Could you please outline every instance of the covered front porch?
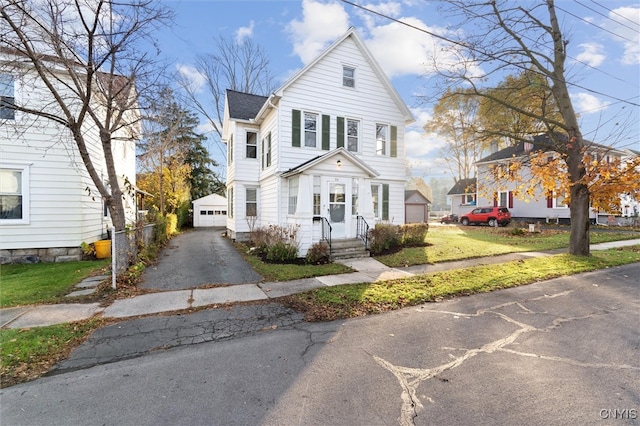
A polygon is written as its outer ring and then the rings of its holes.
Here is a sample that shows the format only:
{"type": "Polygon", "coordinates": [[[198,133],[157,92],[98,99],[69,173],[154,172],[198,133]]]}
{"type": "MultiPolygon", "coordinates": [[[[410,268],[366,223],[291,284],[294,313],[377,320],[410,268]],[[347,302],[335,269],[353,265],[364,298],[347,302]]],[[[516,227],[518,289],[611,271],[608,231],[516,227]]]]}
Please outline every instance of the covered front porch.
{"type": "Polygon", "coordinates": [[[311,245],[325,240],[333,246],[340,241],[360,239],[365,246],[368,228],[375,224],[377,205],[381,202],[375,183],[378,173],[344,148],[339,148],[303,164],[282,174],[283,183],[288,189],[288,202],[286,220],[287,225],[298,228],[299,252],[303,257],[311,245]]]}

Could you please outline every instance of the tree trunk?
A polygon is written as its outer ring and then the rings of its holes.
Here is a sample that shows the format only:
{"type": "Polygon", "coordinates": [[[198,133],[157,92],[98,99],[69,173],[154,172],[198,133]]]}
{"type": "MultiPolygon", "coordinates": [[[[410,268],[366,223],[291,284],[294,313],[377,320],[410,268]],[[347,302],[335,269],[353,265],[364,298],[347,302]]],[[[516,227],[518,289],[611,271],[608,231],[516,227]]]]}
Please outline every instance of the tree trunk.
{"type": "Polygon", "coordinates": [[[588,188],[582,183],[572,184],[571,191],[571,202],[570,206],[571,228],[569,247],[569,253],[578,256],[589,256],[590,252],[589,227],[590,229],[589,208],[590,198],[588,188]]]}

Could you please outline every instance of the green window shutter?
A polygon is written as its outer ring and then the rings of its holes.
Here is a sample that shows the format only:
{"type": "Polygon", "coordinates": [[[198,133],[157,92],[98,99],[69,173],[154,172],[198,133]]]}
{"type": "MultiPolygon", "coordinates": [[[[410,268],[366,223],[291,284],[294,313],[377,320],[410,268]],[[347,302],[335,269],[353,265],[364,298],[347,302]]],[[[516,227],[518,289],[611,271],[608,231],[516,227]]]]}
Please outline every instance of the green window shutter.
{"type": "Polygon", "coordinates": [[[397,157],[397,126],[391,126],[390,131],[391,135],[390,136],[390,156],[393,157],[397,157]]]}
{"type": "Polygon", "coordinates": [[[389,184],[383,184],[382,187],[382,220],[389,220],[389,184]]]}
{"type": "Polygon", "coordinates": [[[293,109],[292,112],[292,147],[301,147],[301,111],[293,109]]]}
{"type": "Polygon", "coordinates": [[[322,115],[322,140],[321,142],[323,151],[324,150],[329,150],[330,148],[330,116],[328,115],[322,115]]]}
{"type": "Polygon", "coordinates": [[[344,117],[337,117],[337,147],[344,147],[344,117]]]}

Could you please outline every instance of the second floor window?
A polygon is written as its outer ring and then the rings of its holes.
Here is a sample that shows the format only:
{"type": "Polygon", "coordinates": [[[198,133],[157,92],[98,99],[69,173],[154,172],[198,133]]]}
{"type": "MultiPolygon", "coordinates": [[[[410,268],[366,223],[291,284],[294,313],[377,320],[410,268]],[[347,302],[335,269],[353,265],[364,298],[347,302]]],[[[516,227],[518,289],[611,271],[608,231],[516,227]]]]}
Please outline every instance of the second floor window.
{"type": "Polygon", "coordinates": [[[15,105],[14,90],[14,80],[13,76],[6,74],[0,74],[0,119],[15,120],[15,111],[12,107],[15,105]]]}
{"type": "Polygon", "coordinates": [[[347,147],[348,151],[354,152],[358,152],[358,143],[359,123],[357,120],[347,119],[347,147]]]}
{"type": "Polygon", "coordinates": [[[308,113],[304,112],[304,139],[306,147],[316,147],[317,145],[318,114],[308,113]]]}
{"type": "Polygon", "coordinates": [[[384,124],[376,124],[376,155],[386,155],[387,151],[387,142],[388,126],[384,124]]]}
{"type": "Polygon", "coordinates": [[[246,134],[246,158],[257,159],[257,140],[258,136],[256,132],[249,132],[249,130],[246,134]]]}
{"type": "Polygon", "coordinates": [[[234,148],[233,144],[234,142],[234,138],[232,134],[229,139],[228,146],[228,163],[229,165],[233,163],[234,148]]]}
{"type": "Polygon", "coordinates": [[[271,164],[271,133],[268,133],[266,137],[262,139],[262,167],[263,169],[269,167],[271,164]]]}

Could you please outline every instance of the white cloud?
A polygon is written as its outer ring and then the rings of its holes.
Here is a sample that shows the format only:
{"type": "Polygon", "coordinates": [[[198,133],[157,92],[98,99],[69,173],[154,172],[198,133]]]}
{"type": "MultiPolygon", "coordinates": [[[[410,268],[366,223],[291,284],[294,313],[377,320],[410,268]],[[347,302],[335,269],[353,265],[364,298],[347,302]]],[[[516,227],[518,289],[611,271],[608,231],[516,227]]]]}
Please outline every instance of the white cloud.
{"type": "Polygon", "coordinates": [[[406,157],[411,160],[415,160],[437,154],[441,147],[445,144],[444,140],[434,133],[425,133],[423,127],[431,119],[432,115],[428,110],[420,108],[412,108],[411,111],[416,121],[407,127],[405,135],[406,157]]]}
{"type": "Polygon", "coordinates": [[[584,62],[593,67],[596,67],[602,64],[606,58],[603,52],[604,48],[603,44],[595,43],[585,43],[578,45],[583,51],[577,55],[576,59],[580,61],[584,62]]]}
{"type": "Polygon", "coordinates": [[[189,65],[179,64],[175,66],[179,74],[188,84],[190,89],[195,93],[201,92],[202,88],[206,82],[206,77],[195,68],[189,65]]]}
{"type": "Polygon", "coordinates": [[[603,26],[609,30],[623,37],[625,41],[618,37],[612,38],[618,42],[622,41],[624,49],[624,55],[622,59],[622,63],[628,65],[640,64],[640,35],[637,29],[633,29],[640,24],[640,7],[622,7],[612,10],[609,14],[610,19],[605,22],[603,26]],[[611,23],[612,19],[616,23],[611,23]],[[632,22],[636,23],[635,26],[632,22]]]}
{"type": "Polygon", "coordinates": [[[595,113],[607,108],[609,104],[588,93],[580,92],[582,93],[577,93],[571,94],[571,98],[574,105],[577,113],[584,115],[585,114],[595,113]]]}
{"type": "Polygon", "coordinates": [[[303,63],[306,64],[312,60],[329,44],[341,36],[349,27],[349,17],[342,5],[336,2],[323,3],[315,0],[303,0],[302,6],[303,14],[302,20],[293,20],[288,24],[286,28],[292,39],[294,53],[299,56],[303,63]]]}
{"type": "Polygon", "coordinates": [[[254,21],[252,20],[249,25],[248,27],[239,27],[236,31],[235,35],[236,37],[236,41],[238,44],[242,44],[245,39],[253,37],[254,21]]]}

